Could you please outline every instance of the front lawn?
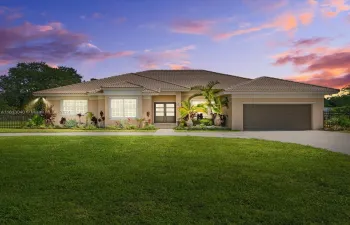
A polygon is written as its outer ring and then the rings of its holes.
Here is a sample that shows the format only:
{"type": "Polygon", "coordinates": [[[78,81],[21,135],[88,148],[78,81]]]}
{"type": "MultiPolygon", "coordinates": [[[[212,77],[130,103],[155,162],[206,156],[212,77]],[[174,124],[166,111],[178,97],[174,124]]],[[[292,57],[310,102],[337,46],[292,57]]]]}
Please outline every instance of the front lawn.
{"type": "Polygon", "coordinates": [[[58,129],[38,129],[30,128],[24,129],[18,128],[0,128],[0,133],[51,133],[78,132],[154,132],[157,130],[143,130],[139,129],[133,130],[125,130],[107,129],[90,129],[92,130],[86,129],[62,129],[64,128],[58,129]]]}
{"type": "Polygon", "coordinates": [[[0,224],[198,224],[348,224],[350,220],[350,156],[340,154],[301,145],[258,140],[192,137],[130,137],[68,137],[0,137],[0,224]]]}

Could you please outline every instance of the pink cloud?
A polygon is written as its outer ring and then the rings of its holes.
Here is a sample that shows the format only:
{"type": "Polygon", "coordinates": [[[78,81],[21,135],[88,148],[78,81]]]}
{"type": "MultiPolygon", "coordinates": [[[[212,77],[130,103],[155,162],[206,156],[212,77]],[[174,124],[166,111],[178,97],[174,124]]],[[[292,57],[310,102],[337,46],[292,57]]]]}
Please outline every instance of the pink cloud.
{"type": "Polygon", "coordinates": [[[169,68],[172,70],[184,70],[189,69],[191,68],[186,65],[176,64],[169,64],[169,68]]]}
{"type": "Polygon", "coordinates": [[[338,52],[340,53],[329,54],[331,55],[326,55],[321,57],[317,60],[307,67],[306,71],[316,71],[324,69],[337,69],[342,68],[347,69],[345,68],[350,68],[350,52],[338,52]]]}
{"type": "Polygon", "coordinates": [[[172,32],[178,33],[195,34],[199,35],[206,34],[210,33],[210,32],[212,28],[215,23],[214,21],[204,20],[199,20],[195,21],[189,20],[184,20],[180,21],[177,21],[171,24],[170,28],[172,32]]]}
{"type": "Polygon", "coordinates": [[[345,12],[350,10],[350,5],[346,3],[348,2],[344,0],[324,0],[323,3],[323,15],[327,17],[334,17],[338,15],[340,13],[345,12]]]}
{"type": "Polygon", "coordinates": [[[306,46],[306,47],[319,44],[325,41],[329,40],[329,38],[319,37],[314,37],[316,38],[300,39],[298,40],[293,43],[294,46],[297,47],[301,47],[306,46]]]}
{"type": "Polygon", "coordinates": [[[302,39],[293,43],[291,49],[278,55],[274,56],[275,60],[274,65],[279,66],[288,64],[292,64],[300,73],[296,76],[288,77],[292,80],[325,86],[340,88],[350,83],[350,46],[346,46],[339,48],[324,46],[316,46],[319,44],[330,39],[324,38],[312,38],[308,39],[302,39]]]}
{"type": "Polygon", "coordinates": [[[314,16],[312,12],[306,12],[304,13],[303,13],[299,15],[299,19],[303,25],[306,25],[311,24],[314,16]]]}
{"type": "Polygon", "coordinates": [[[317,56],[314,54],[308,54],[310,55],[296,56],[290,56],[290,55],[278,58],[274,64],[277,65],[283,65],[289,63],[291,63],[296,66],[301,65],[303,65],[309,63],[315,59],[316,59],[317,56]]]}
{"type": "Polygon", "coordinates": [[[214,37],[215,40],[222,40],[232,38],[230,37],[246,34],[257,32],[267,29],[275,29],[290,32],[294,31],[298,26],[299,25],[298,21],[299,19],[302,25],[307,25],[311,23],[313,14],[311,13],[303,12],[305,13],[295,14],[290,12],[286,12],[277,16],[274,20],[264,23],[260,25],[247,28],[234,30],[229,32],[225,32],[217,34],[214,37]]]}
{"type": "Polygon", "coordinates": [[[133,54],[133,51],[110,52],[106,52],[95,49],[89,44],[88,38],[85,34],[76,33],[66,30],[60,22],[55,22],[43,25],[35,25],[27,22],[21,25],[9,28],[0,28],[0,52],[1,52],[0,59],[1,62],[9,62],[9,63],[21,61],[38,61],[61,62],[67,60],[93,60],[97,61],[112,58],[128,56],[133,54]],[[85,49],[80,47],[85,44],[85,49]]]}
{"type": "Polygon", "coordinates": [[[268,28],[272,28],[274,26],[271,24],[262,24],[264,25],[248,28],[244,29],[240,29],[229,32],[224,33],[220,33],[214,36],[214,39],[217,40],[222,40],[232,38],[230,37],[241,35],[250,33],[255,32],[257,32],[268,28]]]}
{"type": "Polygon", "coordinates": [[[350,73],[348,73],[336,76],[337,75],[327,72],[322,72],[315,74],[311,75],[299,76],[289,78],[289,80],[317,85],[323,86],[336,88],[340,89],[350,85],[350,73]]]}
{"type": "Polygon", "coordinates": [[[189,51],[194,50],[196,46],[192,45],[188,45],[190,46],[185,46],[180,48],[174,49],[155,52],[151,51],[145,52],[136,56],[135,58],[139,61],[140,67],[143,69],[153,69],[173,65],[173,67],[177,67],[174,65],[188,65],[189,51]]]}

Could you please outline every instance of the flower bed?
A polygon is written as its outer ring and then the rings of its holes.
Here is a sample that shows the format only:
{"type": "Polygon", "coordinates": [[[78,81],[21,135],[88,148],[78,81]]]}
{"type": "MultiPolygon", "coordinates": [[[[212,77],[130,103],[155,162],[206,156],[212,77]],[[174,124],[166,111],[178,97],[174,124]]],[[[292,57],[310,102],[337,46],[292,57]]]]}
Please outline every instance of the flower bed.
{"type": "Polygon", "coordinates": [[[191,131],[198,131],[202,130],[213,131],[230,131],[231,129],[227,127],[215,126],[208,126],[202,125],[198,125],[196,126],[189,127],[185,126],[179,126],[174,128],[174,130],[178,130],[191,131]]]}

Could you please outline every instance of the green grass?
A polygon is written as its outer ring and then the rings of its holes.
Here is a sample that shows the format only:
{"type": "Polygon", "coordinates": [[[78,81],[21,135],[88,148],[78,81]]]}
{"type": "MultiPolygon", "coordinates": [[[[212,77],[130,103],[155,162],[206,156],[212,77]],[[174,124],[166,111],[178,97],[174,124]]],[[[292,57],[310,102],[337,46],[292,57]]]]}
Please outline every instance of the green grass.
{"type": "Polygon", "coordinates": [[[93,129],[89,130],[79,129],[21,129],[13,128],[15,129],[7,128],[0,128],[0,133],[51,133],[78,132],[154,132],[157,130],[122,130],[104,129],[93,129]]]}
{"type": "Polygon", "coordinates": [[[240,132],[240,130],[224,130],[226,129],[218,130],[178,130],[174,129],[175,132],[240,132]]]}
{"type": "Polygon", "coordinates": [[[0,224],[237,224],[350,224],[350,156],[344,155],[306,146],[250,139],[238,139],[187,137],[107,137],[0,137],[0,224]]]}

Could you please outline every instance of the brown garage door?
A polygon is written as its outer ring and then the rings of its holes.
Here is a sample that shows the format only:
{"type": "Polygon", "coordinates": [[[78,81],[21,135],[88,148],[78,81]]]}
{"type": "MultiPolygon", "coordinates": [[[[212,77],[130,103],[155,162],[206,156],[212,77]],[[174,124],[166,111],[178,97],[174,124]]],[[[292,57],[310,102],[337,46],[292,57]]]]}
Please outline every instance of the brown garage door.
{"type": "Polygon", "coordinates": [[[244,130],[311,130],[311,105],[309,104],[249,104],[244,104],[243,111],[243,116],[244,130]]]}

